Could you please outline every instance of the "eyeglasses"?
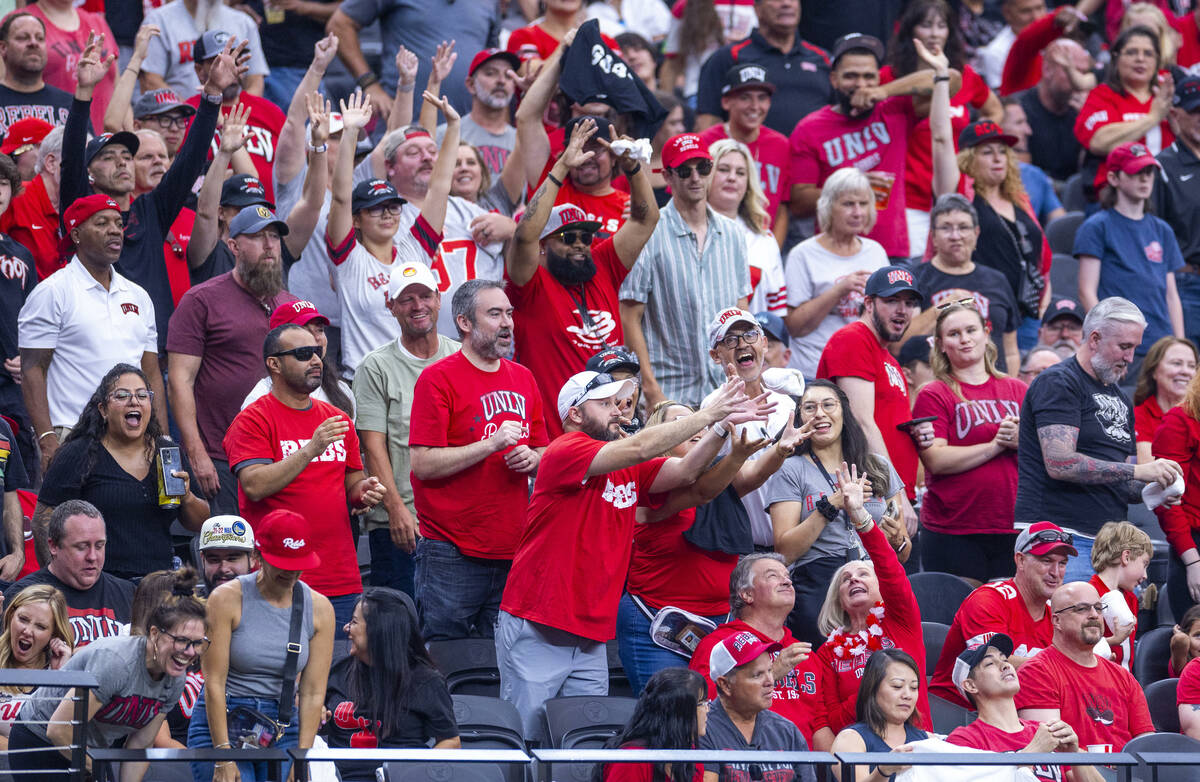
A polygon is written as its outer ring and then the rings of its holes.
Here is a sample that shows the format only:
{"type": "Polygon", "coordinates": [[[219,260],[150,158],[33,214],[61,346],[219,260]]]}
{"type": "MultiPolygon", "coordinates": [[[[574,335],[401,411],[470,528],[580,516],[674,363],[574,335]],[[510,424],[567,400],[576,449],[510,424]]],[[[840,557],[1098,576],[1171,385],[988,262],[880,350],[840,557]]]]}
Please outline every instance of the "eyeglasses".
{"type": "Polygon", "coordinates": [[[594,239],[594,232],[582,230],[565,230],[558,233],[559,240],[568,245],[579,243],[589,247],[594,239]]]}
{"type": "MultiPolygon", "coordinates": [[[[841,406],[839,401],[835,399],[825,399],[819,406],[826,414],[831,414],[839,410],[841,406]]],[[[802,415],[809,416],[814,414],[818,411],[818,404],[814,402],[806,402],[801,405],[801,411],[802,415]]]]}
{"type": "Polygon", "coordinates": [[[164,631],[160,631],[164,635],[171,639],[176,652],[183,652],[189,650],[195,651],[197,655],[203,655],[207,650],[212,642],[207,636],[199,639],[192,639],[185,636],[177,636],[171,633],[164,631]]]}
{"type": "Polygon", "coordinates": [[[367,207],[363,210],[373,217],[381,217],[385,214],[392,216],[399,216],[402,212],[403,204],[393,202],[367,207]]]}
{"type": "Polygon", "coordinates": [[[680,179],[686,180],[690,178],[694,169],[701,177],[707,176],[712,172],[713,164],[711,160],[701,160],[693,165],[686,164],[673,168],[674,172],[680,179]]]}
{"type": "Polygon", "coordinates": [[[736,348],[740,342],[746,345],[752,345],[758,342],[763,334],[761,330],[752,329],[740,334],[726,334],[718,343],[727,348],[732,349],[736,348]]]}
{"type": "Polygon", "coordinates": [[[974,232],[975,226],[968,224],[941,224],[934,228],[935,231],[946,235],[960,234],[964,235],[974,232]]]}
{"type": "Polygon", "coordinates": [[[582,391],[572,402],[570,406],[573,407],[578,405],[583,402],[591,391],[615,381],[609,373],[598,373],[594,378],[587,383],[582,391]]]}
{"type": "Polygon", "coordinates": [[[1070,612],[1081,615],[1087,614],[1093,611],[1096,613],[1103,613],[1104,607],[1104,603],[1087,604],[1089,603],[1081,603],[1066,607],[1054,612],[1056,615],[1066,612],[1070,612]]]}
{"type": "Polygon", "coordinates": [[[969,297],[947,302],[936,305],[937,310],[943,310],[953,306],[960,306],[974,308],[976,301],[974,297],[969,297]]]}
{"type": "Polygon", "coordinates": [[[1031,548],[1038,543],[1064,543],[1068,545],[1073,545],[1073,536],[1071,533],[1057,530],[1042,530],[1032,535],[1029,541],[1022,551],[1024,552],[1031,548]]]}
{"type": "Polygon", "coordinates": [[[188,123],[188,117],[177,115],[173,116],[169,115],[155,115],[147,118],[163,128],[184,129],[188,123]]]}
{"type": "Polygon", "coordinates": [[[153,399],[154,393],[147,389],[139,389],[132,392],[126,389],[119,389],[109,393],[109,398],[118,402],[128,402],[131,398],[135,398],[140,402],[145,402],[153,399]]]}
{"type": "Polygon", "coordinates": [[[299,361],[304,362],[310,361],[314,356],[319,354],[320,350],[319,346],[303,346],[270,354],[271,357],[276,357],[291,356],[299,361]]]}

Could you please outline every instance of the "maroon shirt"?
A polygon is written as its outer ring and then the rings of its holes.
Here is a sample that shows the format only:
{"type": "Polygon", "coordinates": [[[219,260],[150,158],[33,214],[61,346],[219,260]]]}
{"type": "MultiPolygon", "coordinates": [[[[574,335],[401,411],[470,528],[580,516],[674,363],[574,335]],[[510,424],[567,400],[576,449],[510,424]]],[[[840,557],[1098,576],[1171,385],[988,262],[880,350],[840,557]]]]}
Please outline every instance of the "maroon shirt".
{"type": "Polygon", "coordinates": [[[270,312],[280,304],[296,300],[292,294],[282,291],[264,305],[233,279],[233,272],[227,272],[190,289],[182,298],[170,320],[167,341],[167,352],[202,357],[194,385],[197,424],[208,455],[215,460],[227,461],[222,439],[239,411],[247,394],[267,373],[261,353],[268,330],[270,312]]]}

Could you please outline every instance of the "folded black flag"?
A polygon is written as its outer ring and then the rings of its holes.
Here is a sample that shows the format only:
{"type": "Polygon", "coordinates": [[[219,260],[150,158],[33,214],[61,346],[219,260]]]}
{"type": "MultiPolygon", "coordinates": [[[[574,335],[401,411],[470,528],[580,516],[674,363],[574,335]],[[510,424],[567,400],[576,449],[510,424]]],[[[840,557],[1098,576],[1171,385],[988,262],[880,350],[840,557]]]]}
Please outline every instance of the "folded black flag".
{"type": "Polygon", "coordinates": [[[617,112],[633,116],[629,134],[636,138],[652,139],[668,114],[652,93],[625,62],[602,41],[598,21],[593,19],[580,26],[572,44],[564,53],[560,81],[560,87],[569,99],[578,104],[600,101],[613,106],[617,112]]]}

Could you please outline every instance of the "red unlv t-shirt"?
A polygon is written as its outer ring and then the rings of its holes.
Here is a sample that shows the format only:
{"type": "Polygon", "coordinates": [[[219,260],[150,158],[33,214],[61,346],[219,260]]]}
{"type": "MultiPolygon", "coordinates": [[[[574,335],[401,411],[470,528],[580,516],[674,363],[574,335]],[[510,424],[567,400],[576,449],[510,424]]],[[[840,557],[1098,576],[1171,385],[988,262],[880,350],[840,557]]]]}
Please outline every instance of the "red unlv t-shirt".
{"type": "MultiPolygon", "coordinates": [[[[524,429],[518,444],[538,448],[549,443],[543,419],[542,399],[531,371],[520,365],[502,358],[498,371],[488,372],[478,368],[460,351],[425,368],[419,377],[414,390],[409,446],[459,447],[490,438],[504,421],[518,421],[524,429]]],[[[529,475],[509,469],[503,460],[510,447],[456,473],[441,478],[423,480],[412,474],[413,495],[422,537],[451,542],[465,555],[489,559],[511,559],[525,525],[529,475]]]]}
{"type": "Polygon", "coordinates": [[[516,616],[602,643],[615,638],[617,608],[630,563],[636,506],[648,504],[649,488],[667,459],[658,458],[606,474],[587,477],[588,468],[605,443],[580,432],[569,432],[555,439],[543,455],[529,508],[528,522],[512,565],[500,608],[516,616]]]}
{"type": "MultiPolygon", "coordinates": [[[[363,470],[357,433],[352,424],[343,440],[330,444],[322,455],[310,462],[296,478],[279,491],[257,502],[249,500],[239,484],[239,511],[254,527],[269,511],[283,508],[297,512],[308,520],[315,550],[322,559],[318,568],[304,573],[302,581],[328,598],[361,592],[362,586],[355,544],[350,532],[345,483],[346,473],[363,470]]],[[[223,443],[234,473],[246,466],[279,462],[305,445],[323,421],[334,416],[347,417],[340,409],[314,398],[308,410],[297,410],[284,405],[272,394],[267,394],[239,413],[226,433],[223,443]]]]}

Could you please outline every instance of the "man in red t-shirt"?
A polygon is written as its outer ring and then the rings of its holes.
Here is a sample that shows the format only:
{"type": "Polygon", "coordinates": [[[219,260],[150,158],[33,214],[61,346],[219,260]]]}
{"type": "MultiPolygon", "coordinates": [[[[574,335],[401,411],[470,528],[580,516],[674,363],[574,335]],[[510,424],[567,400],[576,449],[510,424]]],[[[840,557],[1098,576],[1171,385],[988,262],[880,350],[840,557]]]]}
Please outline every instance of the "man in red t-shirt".
{"type": "Polygon", "coordinates": [[[605,695],[608,691],[608,669],[605,643],[615,637],[618,604],[630,562],[637,505],[659,504],[666,498],[654,497],[691,484],[705,470],[736,424],[766,418],[766,405],[747,399],[741,379],[729,380],[707,406],[689,416],[624,437],[617,398],[628,391],[628,381],[615,381],[607,374],[585,371],[571,376],[559,392],[556,406],[565,433],[554,440],[542,458],[525,525],[501,603],[496,638],[502,697],[514,703],[531,738],[543,733],[538,711],[546,699],[560,695],[605,695]],[[706,429],[710,430],[685,457],[655,458],[706,429]]]}
{"type": "MultiPolygon", "coordinates": [[[[1016,669],[1008,659],[1013,650],[1013,640],[1005,634],[997,634],[984,641],[976,641],[961,653],[956,660],[953,679],[958,691],[978,709],[978,719],[966,726],[955,728],[946,739],[949,743],[975,749],[997,752],[1023,752],[1040,753],[1080,751],[1078,738],[1070,725],[1060,719],[1041,723],[1019,718],[1014,696],[1021,690],[1016,669]]],[[[1043,782],[1100,782],[1103,778],[1096,769],[1090,767],[1050,765],[1031,766],[1034,776],[1043,782]]]]}
{"type": "Polygon", "coordinates": [[[759,178],[767,201],[766,210],[771,222],[771,230],[777,238],[787,236],[788,212],[780,207],[790,198],[790,148],[787,136],[764,125],[764,121],[770,109],[775,86],[766,80],[766,68],[756,63],[742,63],[733,66],[726,74],[722,89],[721,106],[729,120],[706,129],[699,134],[706,147],[718,140],[731,137],[747,146],[758,166],[759,178]]]}
{"type": "Polygon", "coordinates": [[[864,287],[864,305],[859,320],[841,328],[831,336],[818,362],[817,377],[832,380],[845,392],[855,416],[865,432],[871,452],[886,456],[907,488],[903,512],[910,536],[916,533],[916,515],[911,505],[917,483],[917,453],[914,437],[921,438],[922,448],[933,443],[931,424],[911,428],[899,428],[912,418],[907,383],[898,362],[889,351],[888,346],[901,340],[914,314],[920,311],[924,297],[915,286],[913,274],[904,266],[885,266],[872,273],[864,287]]]}
{"type": "Polygon", "coordinates": [[[1052,646],[1044,650],[1019,670],[1023,685],[1015,699],[1021,718],[1045,722],[1061,719],[1069,724],[1078,735],[1080,745],[1088,752],[1120,752],[1131,739],[1154,731],[1143,689],[1130,672],[1111,662],[1095,655],[1093,649],[1102,640],[1104,624],[1103,607],[1096,589],[1086,582],[1073,582],[1056,589],[1051,601],[1054,629],[1052,646]]]}
{"type": "Polygon", "coordinates": [[[530,201],[517,228],[506,258],[505,274],[508,296],[515,306],[517,356],[533,373],[545,399],[546,426],[552,438],[563,432],[560,420],[553,413],[557,390],[598,351],[625,343],[619,314],[618,289],[656,227],[658,211],[648,173],[641,165],[625,157],[618,158],[632,185],[631,216],[613,236],[593,245],[592,240],[600,225],[574,203],[556,203],[559,185],[570,169],[589,154],[583,150],[595,129],[586,125],[580,128],[530,201]]]}
{"type": "Polygon", "coordinates": [[[730,603],[733,620],[719,626],[700,641],[688,666],[705,677],[710,698],[718,697],[716,686],[710,675],[709,664],[712,648],[726,638],[741,632],[751,632],[763,643],[778,643],[783,648],[772,654],[772,673],[775,689],[771,710],[795,723],[811,747],[822,749],[830,747],[834,737],[828,726],[816,724],[816,718],[822,715],[823,709],[817,690],[818,672],[814,669],[815,657],[811,657],[811,644],[795,640],[784,621],[795,606],[795,592],[782,556],[776,553],[752,553],[740,559],[730,577],[731,588],[730,603]]]}
{"type": "Polygon", "coordinates": [[[1062,583],[1068,557],[1077,555],[1069,534],[1051,522],[1036,522],[1017,537],[1014,555],[1016,571],[1014,578],[1005,581],[984,584],[972,592],[958,609],[947,636],[930,685],[930,692],[965,707],[971,706],[953,683],[955,660],[968,645],[985,641],[998,633],[1005,633],[1014,640],[1016,648],[1006,656],[1013,667],[1019,667],[1051,643],[1053,629],[1047,603],[1054,592],[1062,583]]]}
{"type": "Polygon", "coordinates": [[[413,395],[409,437],[413,497],[421,538],[416,547],[416,599],[425,638],[432,640],[476,635],[491,637],[511,562],[526,521],[530,475],[535,472],[548,440],[542,413],[542,397],[531,371],[507,358],[513,347],[513,310],[500,282],[489,280],[465,281],[454,295],[453,310],[461,341],[461,350],[425,368],[417,380],[413,395]]]}
{"type": "Polygon", "coordinates": [[[304,573],[303,579],[310,587],[329,598],[335,609],[337,641],[346,639],[345,626],[362,591],[354,537],[351,533],[348,505],[358,509],[370,508],[381,501],[385,490],[376,478],[364,475],[358,437],[344,412],[310,395],[321,386],[322,368],[321,351],[312,333],[297,324],[285,324],[270,330],[263,346],[266,367],[272,383],[270,392],[238,413],[222,441],[238,485],[239,512],[253,527],[269,512],[281,508],[295,511],[310,520],[313,548],[321,559],[321,567],[304,573]]]}

